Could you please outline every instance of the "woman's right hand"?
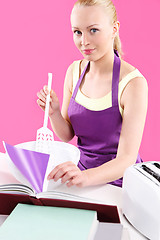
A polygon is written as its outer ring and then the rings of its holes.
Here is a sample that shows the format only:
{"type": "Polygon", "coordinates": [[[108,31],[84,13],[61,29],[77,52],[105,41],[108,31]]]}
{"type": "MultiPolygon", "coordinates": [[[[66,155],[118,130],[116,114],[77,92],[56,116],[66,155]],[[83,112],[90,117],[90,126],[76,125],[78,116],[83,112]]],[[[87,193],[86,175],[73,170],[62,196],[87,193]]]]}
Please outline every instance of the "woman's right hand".
{"type": "MultiPolygon", "coordinates": [[[[51,88],[50,95],[50,100],[49,115],[50,117],[56,112],[60,111],[60,104],[58,98],[53,90],[51,88]]],[[[38,97],[37,103],[43,111],[45,111],[45,107],[46,103],[47,94],[49,94],[48,87],[46,86],[44,86],[43,89],[42,89],[37,93],[37,97],[38,97]]]]}

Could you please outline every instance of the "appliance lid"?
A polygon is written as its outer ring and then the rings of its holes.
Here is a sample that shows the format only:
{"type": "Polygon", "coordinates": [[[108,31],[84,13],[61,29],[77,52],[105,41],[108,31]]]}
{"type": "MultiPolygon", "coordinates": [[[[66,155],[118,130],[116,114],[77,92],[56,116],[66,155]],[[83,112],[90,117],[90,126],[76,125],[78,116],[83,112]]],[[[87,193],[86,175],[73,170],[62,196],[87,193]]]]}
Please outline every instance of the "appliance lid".
{"type": "Polygon", "coordinates": [[[160,187],[160,163],[156,162],[144,162],[140,164],[136,164],[135,163],[134,168],[142,174],[153,182],[160,187]]]}

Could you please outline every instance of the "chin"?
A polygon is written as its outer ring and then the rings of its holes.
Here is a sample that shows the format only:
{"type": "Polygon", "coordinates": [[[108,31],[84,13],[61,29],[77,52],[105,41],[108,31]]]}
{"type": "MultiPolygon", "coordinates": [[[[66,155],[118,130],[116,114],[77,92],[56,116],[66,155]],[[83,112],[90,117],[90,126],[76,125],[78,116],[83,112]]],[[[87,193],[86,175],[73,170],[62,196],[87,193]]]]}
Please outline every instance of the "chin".
{"type": "Polygon", "coordinates": [[[84,59],[88,61],[96,61],[97,59],[98,58],[94,58],[96,57],[92,55],[83,55],[84,59]]]}

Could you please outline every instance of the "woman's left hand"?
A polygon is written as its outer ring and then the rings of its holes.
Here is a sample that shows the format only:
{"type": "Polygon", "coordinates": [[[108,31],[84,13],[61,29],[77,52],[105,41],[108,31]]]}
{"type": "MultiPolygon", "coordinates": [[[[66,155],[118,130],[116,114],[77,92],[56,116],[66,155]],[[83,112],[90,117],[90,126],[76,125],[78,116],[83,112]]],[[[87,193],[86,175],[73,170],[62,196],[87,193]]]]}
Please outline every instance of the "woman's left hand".
{"type": "Polygon", "coordinates": [[[70,187],[74,185],[78,186],[79,187],[83,187],[89,185],[89,180],[87,174],[87,170],[81,171],[73,162],[67,161],[69,162],[66,162],[56,166],[50,173],[47,178],[48,180],[52,179],[55,181],[59,180],[60,178],[62,183],[66,183],[67,182],[66,186],[70,187]]]}

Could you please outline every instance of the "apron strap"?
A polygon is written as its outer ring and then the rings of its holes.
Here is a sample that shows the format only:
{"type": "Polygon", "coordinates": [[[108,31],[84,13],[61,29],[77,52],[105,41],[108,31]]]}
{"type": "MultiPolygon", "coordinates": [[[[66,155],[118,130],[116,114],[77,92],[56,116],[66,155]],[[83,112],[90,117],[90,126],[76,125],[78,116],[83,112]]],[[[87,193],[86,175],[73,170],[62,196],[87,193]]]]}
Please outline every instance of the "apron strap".
{"type": "MultiPolygon", "coordinates": [[[[118,90],[119,84],[120,68],[121,62],[117,51],[115,49],[114,51],[114,62],[113,66],[112,83],[112,106],[118,105],[118,90]]],[[[88,62],[81,75],[74,90],[73,94],[72,96],[74,100],[75,98],[77,93],[84,76],[87,69],[90,63],[91,62],[88,62]]]]}
{"type": "Polygon", "coordinates": [[[118,53],[115,49],[114,52],[114,63],[113,68],[112,83],[112,106],[115,106],[119,104],[118,101],[118,93],[119,83],[120,69],[121,61],[119,57],[118,53]]]}
{"type": "Polygon", "coordinates": [[[74,100],[75,98],[79,88],[84,76],[90,62],[88,62],[81,75],[74,90],[73,95],[72,96],[74,100]]]}

